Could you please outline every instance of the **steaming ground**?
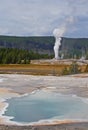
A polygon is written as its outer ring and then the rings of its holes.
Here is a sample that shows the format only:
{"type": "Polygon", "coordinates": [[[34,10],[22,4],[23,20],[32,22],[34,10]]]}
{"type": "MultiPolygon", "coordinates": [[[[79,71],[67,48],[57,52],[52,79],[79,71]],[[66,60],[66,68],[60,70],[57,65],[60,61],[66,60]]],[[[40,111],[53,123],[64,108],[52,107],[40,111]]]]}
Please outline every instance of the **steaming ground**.
{"type": "Polygon", "coordinates": [[[8,118],[2,116],[7,105],[5,102],[2,102],[5,100],[12,97],[18,97],[28,93],[33,93],[37,90],[41,90],[53,92],[60,93],[68,95],[69,94],[74,96],[85,97],[83,98],[86,103],[88,103],[88,99],[87,101],[88,95],[88,74],[81,74],[73,76],[64,76],[60,77],[52,76],[37,76],[27,75],[9,74],[0,74],[0,109],[0,122],[1,124],[4,123],[6,124],[6,121],[8,124],[8,118]]]}

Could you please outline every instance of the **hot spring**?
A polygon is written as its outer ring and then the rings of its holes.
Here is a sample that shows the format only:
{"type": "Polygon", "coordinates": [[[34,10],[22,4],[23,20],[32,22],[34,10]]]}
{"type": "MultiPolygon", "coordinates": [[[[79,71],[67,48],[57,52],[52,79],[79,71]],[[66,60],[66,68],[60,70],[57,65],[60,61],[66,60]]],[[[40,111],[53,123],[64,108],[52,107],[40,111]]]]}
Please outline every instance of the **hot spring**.
{"type": "Polygon", "coordinates": [[[88,120],[88,103],[86,102],[85,102],[84,98],[80,98],[75,96],[69,95],[64,95],[53,92],[49,92],[42,90],[36,92],[35,93],[29,94],[23,97],[18,97],[10,99],[7,100],[7,101],[9,105],[7,109],[4,114],[4,116],[13,117],[13,118],[9,120],[14,121],[20,123],[24,123],[24,124],[28,123],[37,122],[42,120],[46,121],[61,120],[65,120],[69,119],[74,120],[88,120]]]}

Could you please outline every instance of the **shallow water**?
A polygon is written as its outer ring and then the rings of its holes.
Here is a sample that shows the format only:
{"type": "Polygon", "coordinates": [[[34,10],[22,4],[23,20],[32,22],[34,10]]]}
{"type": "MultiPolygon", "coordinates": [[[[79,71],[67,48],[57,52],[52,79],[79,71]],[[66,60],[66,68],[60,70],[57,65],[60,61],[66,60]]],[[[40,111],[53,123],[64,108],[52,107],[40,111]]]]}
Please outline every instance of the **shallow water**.
{"type": "Polygon", "coordinates": [[[7,100],[9,104],[9,106],[6,112],[5,113],[6,117],[7,116],[15,117],[14,118],[10,120],[22,123],[27,123],[36,122],[42,120],[50,120],[57,119],[61,120],[68,119],[73,119],[88,120],[88,106],[87,101],[85,104],[85,100],[83,100],[80,98],[74,96],[73,98],[71,95],[63,95],[56,93],[52,92],[48,92],[44,91],[40,90],[42,91],[37,91],[36,93],[27,95],[27,96],[22,97],[18,98],[13,98],[9,100],[7,100]]]}

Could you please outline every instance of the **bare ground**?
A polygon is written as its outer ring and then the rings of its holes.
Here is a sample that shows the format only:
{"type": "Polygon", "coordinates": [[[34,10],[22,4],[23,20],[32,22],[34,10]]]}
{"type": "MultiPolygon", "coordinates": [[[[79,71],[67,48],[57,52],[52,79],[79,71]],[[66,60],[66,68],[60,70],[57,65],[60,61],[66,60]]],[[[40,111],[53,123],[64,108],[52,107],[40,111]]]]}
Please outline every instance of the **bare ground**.
{"type": "Polygon", "coordinates": [[[52,125],[47,125],[33,126],[18,126],[4,125],[0,125],[0,130],[88,130],[88,123],[82,122],[84,123],[72,123],[68,124],[70,123],[66,124],[52,125]]]}

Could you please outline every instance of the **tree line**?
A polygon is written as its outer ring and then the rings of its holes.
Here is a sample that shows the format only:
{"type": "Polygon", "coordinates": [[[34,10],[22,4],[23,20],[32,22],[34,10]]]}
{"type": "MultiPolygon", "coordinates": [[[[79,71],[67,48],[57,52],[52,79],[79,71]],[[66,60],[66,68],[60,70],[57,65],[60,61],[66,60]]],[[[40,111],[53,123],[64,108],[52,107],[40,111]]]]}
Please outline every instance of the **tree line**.
{"type": "Polygon", "coordinates": [[[43,59],[50,58],[53,57],[47,54],[43,54],[35,53],[33,51],[17,49],[5,48],[0,48],[0,64],[29,64],[30,62],[30,60],[37,59],[43,59]]]}

